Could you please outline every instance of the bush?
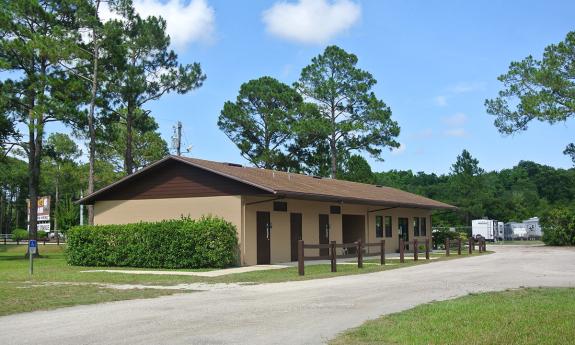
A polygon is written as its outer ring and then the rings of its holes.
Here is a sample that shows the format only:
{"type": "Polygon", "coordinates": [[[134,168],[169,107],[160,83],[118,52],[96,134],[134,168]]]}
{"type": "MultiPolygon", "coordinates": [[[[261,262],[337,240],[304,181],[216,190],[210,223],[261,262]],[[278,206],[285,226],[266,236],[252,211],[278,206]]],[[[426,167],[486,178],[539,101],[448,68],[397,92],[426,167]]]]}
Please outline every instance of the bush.
{"type": "Polygon", "coordinates": [[[565,208],[560,208],[558,209],[554,209],[543,215],[540,220],[543,233],[542,239],[545,244],[550,245],[564,246],[565,245],[575,245],[575,211],[565,208]]]}
{"type": "Polygon", "coordinates": [[[66,255],[67,261],[70,265],[93,266],[120,266],[154,268],[222,268],[232,266],[236,264],[238,245],[236,226],[220,218],[210,217],[203,217],[197,221],[187,218],[151,223],[142,223],[119,225],[86,226],[74,227],[68,231],[66,255]]]}
{"type": "Polygon", "coordinates": [[[37,233],[37,237],[38,239],[42,239],[47,238],[47,232],[42,230],[38,230],[37,233]]]}
{"type": "Polygon", "coordinates": [[[29,235],[27,230],[25,229],[21,229],[15,228],[17,229],[12,230],[12,235],[11,237],[13,241],[17,241],[17,242],[28,239],[29,235]]]}

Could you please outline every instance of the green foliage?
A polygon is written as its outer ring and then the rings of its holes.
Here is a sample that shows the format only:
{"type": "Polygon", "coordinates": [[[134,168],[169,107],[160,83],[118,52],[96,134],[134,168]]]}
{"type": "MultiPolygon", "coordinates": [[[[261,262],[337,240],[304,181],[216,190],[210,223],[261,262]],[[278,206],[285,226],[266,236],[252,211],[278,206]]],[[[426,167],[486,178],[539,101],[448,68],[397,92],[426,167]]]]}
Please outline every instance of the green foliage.
{"type": "Polygon", "coordinates": [[[203,217],[197,221],[187,218],[179,220],[169,220],[153,223],[143,223],[120,225],[107,225],[75,227],[69,230],[67,237],[67,260],[70,265],[93,266],[117,266],[159,268],[223,268],[237,264],[238,243],[236,229],[234,225],[220,218],[210,217],[203,217]]]}
{"type": "Polygon", "coordinates": [[[236,145],[240,150],[242,155],[253,164],[258,167],[280,170],[286,170],[290,166],[297,165],[286,151],[296,135],[296,123],[301,117],[300,113],[305,109],[302,97],[291,87],[271,77],[262,77],[242,84],[235,103],[230,101],[225,103],[218,120],[218,126],[236,145]]]}
{"type": "MultiPolygon", "coordinates": [[[[386,147],[398,147],[399,143],[395,139],[399,134],[399,127],[396,122],[391,119],[391,110],[384,102],[377,98],[372,89],[377,82],[370,73],[356,67],[358,60],[357,56],[351,54],[336,46],[328,46],[323,53],[313,58],[311,63],[302,70],[299,80],[293,85],[303,97],[317,104],[320,116],[312,120],[307,128],[313,128],[315,140],[307,143],[314,149],[316,155],[320,155],[325,158],[319,162],[327,163],[332,177],[336,177],[341,152],[346,152],[355,150],[366,151],[376,158],[381,159],[382,149],[386,147]]],[[[307,165],[318,163],[317,161],[306,162],[307,165]]],[[[302,158],[311,157],[307,155],[302,158]]]]}
{"type": "Polygon", "coordinates": [[[374,173],[375,183],[400,189],[459,206],[459,211],[438,214],[433,217],[434,226],[470,226],[470,220],[485,217],[502,221],[520,221],[535,216],[539,216],[550,209],[558,207],[575,207],[575,169],[558,169],[528,161],[522,161],[515,167],[497,172],[485,172],[478,166],[478,162],[469,155],[465,160],[462,154],[449,175],[428,174],[423,172],[401,171],[394,170],[374,173]]]}
{"type": "Polygon", "coordinates": [[[37,238],[40,240],[46,238],[47,238],[48,233],[46,231],[42,230],[38,230],[37,234],[37,238]]]}
{"type": "Polygon", "coordinates": [[[125,126],[125,147],[123,151],[124,168],[125,174],[130,174],[134,171],[133,144],[134,129],[139,128],[136,117],[138,112],[146,112],[143,108],[148,102],[160,99],[163,95],[173,92],[184,94],[201,86],[206,77],[203,73],[199,63],[185,64],[178,63],[178,56],[174,51],[169,49],[170,39],[166,32],[166,22],[163,18],[154,16],[143,18],[136,12],[131,1],[118,1],[113,8],[123,20],[112,21],[109,25],[108,31],[116,34],[111,42],[102,42],[112,50],[114,59],[110,61],[109,72],[104,93],[110,96],[109,105],[107,111],[108,123],[121,124],[125,126]]]}
{"type": "Polygon", "coordinates": [[[365,183],[369,184],[374,183],[374,175],[369,164],[366,159],[358,155],[352,155],[345,163],[345,168],[341,172],[338,177],[339,178],[345,180],[356,182],[365,183]]]}
{"type": "Polygon", "coordinates": [[[564,246],[565,245],[575,245],[575,212],[573,209],[565,208],[558,208],[556,209],[552,209],[541,217],[541,226],[543,231],[543,235],[542,239],[545,244],[550,245],[564,246]]]}
{"type": "MultiPolygon", "coordinates": [[[[495,125],[500,132],[508,134],[527,129],[528,123],[533,120],[537,120],[554,124],[558,122],[563,122],[575,115],[575,69],[572,64],[575,59],[575,30],[568,33],[564,41],[547,46],[540,61],[530,56],[519,62],[512,62],[507,73],[498,77],[506,88],[499,92],[499,97],[485,101],[487,112],[496,116],[495,125]]],[[[569,144],[563,153],[571,155],[575,165],[575,146],[569,144]]]]}
{"type": "Polygon", "coordinates": [[[78,224],[79,220],[79,207],[73,203],[73,199],[69,197],[60,201],[58,204],[55,212],[56,220],[58,223],[58,231],[66,234],[69,229],[78,224]]]}
{"type": "Polygon", "coordinates": [[[28,231],[25,229],[20,229],[16,228],[18,229],[14,229],[11,234],[12,235],[11,237],[13,241],[20,241],[28,239],[29,237],[28,231]]]}

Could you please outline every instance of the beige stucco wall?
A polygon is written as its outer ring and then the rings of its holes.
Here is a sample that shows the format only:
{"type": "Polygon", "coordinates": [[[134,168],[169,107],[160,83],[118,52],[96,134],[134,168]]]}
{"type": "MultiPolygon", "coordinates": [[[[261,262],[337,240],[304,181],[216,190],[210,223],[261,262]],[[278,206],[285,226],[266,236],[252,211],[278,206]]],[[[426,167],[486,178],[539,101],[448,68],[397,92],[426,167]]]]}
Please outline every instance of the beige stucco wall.
{"type": "MultiPolygon", "coordinates": [[[[302,213],[302,235],[304,242],[316,244],[319,242],[319,214],[328,214],[330,225],[330,241],[342,242],[342,215],[347,214],[365,215],[366,238],[368,242],[377,242],[382,239],[386,239],[386,251],[390,253],[395,252],[399,247],[397,217],[407,217],[409,222],[409,239],[413,241],[413,217],[427,217],[427,236],[431,238],[431,210],[419,209],[397,208],[388,210],[369,212],[371,210],[376,210],[383,207],[354,204],[345,204],[289,199],[280,200],[288,203],[288,212],[273,211],[273,202],[271,198],[255,197],[245,197],[244,219],[243,234],[244,238],[242,250],[245,265],[253,265],[257,263],[257,230],[256,211],[270,212],[270,221],[273,227],[270,234],[271,258],[271,263],[286,262],[291,260],[290,222],[290,213],[302,213]],[[392,238],[376,238],[375,215],[392,216],[392,238]],[[330,214],[330,205],[341,205],[341,214],[330,214]],[[259,201],[270,200],[266,202],[259,201]]],[[[317,250],[306,250],[306,256],[318,255],[317,250]]],[[[379,248],[373,247],[370,252],[378,252],[379,248]]],[[[426,238],[421,236],[417,238],[423,243],[426,238]]]]}

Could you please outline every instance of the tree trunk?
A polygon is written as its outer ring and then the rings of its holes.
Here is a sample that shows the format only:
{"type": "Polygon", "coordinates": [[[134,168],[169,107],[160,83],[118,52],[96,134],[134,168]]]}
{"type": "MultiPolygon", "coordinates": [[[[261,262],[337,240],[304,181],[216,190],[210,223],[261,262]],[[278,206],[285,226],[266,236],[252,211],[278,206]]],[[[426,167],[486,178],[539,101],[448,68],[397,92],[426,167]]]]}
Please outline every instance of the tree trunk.
{"type": "MultiPolygon", "coordinates": [[[[96,140],[94,118],[95,107],[98,85],[98,73],[99,51],[99,42],[97,33],[94,27],[92,31],[93,36],[94,48],[93,54],[94,58],[93,68],[91,98],[88,121],[89,131],[89,167],[88,190],[88,194],[94,193],[95,156],[96,152],[95,148],[96,144],[96,140]]],[[[93,226],[94,220],[94,209],[93,205],[88,205],[88,224],[93,226]]],[[[98,13],[100,0],[96,0],[95,7],[96,20],[98,17],[98,13]]]]}
{"type": "Polygon", "coordinates": [[[124,162],[125,172],[128,175],[132,174],[133,170],[132,146],[132,136],[133,114],[133,105],[130,101],[128,104],[126,118],[126,145],[124,162]]]}
{"type": "Polygon", "coordinates": [[[331,168],[331,178],[336,180],[337,174],[337,158],[336,127],[335,116],[336,110],[334,101],[332,101],[331,112],[331,131],[330,146],[331,168]]]}

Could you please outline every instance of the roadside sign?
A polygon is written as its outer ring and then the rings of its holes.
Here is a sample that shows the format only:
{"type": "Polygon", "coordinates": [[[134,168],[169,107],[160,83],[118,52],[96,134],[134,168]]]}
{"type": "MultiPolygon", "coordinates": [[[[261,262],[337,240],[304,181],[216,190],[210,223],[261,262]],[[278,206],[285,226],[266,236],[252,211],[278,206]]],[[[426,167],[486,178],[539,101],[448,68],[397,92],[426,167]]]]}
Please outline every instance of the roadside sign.
{"type": "Polygon", "coordinates": [[[37,250],[37,241],[35,240],[30,240],[29,243],[29,249],[30,253],[35,254],[37,250]]]}
{"type": "Polygon", "coordinates": [[[37,251],[37,241],[35,240],[29,240],[28,248],[28,252],[30,263],[29,272],[31,276],[33,273],[33,258],[35,253],[36,255],[37,251]]]}

